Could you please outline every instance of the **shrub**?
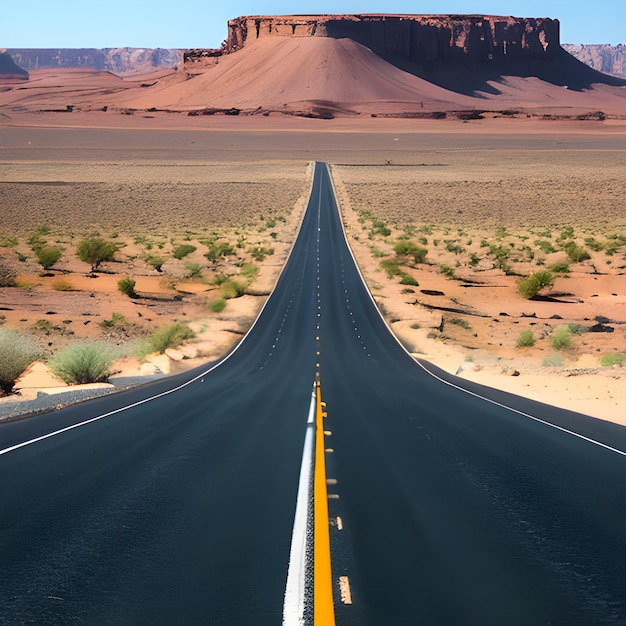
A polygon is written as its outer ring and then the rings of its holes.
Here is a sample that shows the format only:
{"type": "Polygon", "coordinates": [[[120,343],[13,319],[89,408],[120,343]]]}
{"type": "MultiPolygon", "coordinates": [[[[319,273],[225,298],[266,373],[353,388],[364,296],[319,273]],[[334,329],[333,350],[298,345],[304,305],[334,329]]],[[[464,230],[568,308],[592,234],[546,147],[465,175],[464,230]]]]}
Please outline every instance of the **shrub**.
{"type": "Polygon", "coordinates": [[[10,392],[17,377],[34,361],[40,356],[40,351],[37,345],[29,338],[24,336],[12,329],[4,328],[0,328],[0,388],[6,393],[10,392]]]}
{"type": "Polygon", "coordinates": [[[185,325],[178,323],[173,323],[159,327],[153,332],[149,338],[149,344],[154,352],[162,353],[168,348],[177,346],[187,339],[194,337],[193,331],[185,325]]]}
{"type": "Polygon", "coordinates": [[[568,326],[559,326],[554,332],[551,337],[551,345],[555,350],[559,350],[571,347],[571,339],[572,333],[568,326]]]}
{"type": "Polygon", "coordinates": [[[571,261],[576,263],[584,261],[590,259],[589,253],[583,248],[582,248],[572,241],[566,243],[563,247],[568,257],[571,261]]]}
{"type": "Polygon", "coordinates": [[[532,330],[525,330],[520,333],[516,344],[518,348],[527,347],[531,347],[535,345],[535,339],[532,330]]]}
{"type": "Polygon", "coordinates": [[[0,238],[0,247],[15,247],[18,243],[18,239],[15,237],[11,235],[1,235],[0,238]]]}
{"type": "Polygon", "coordinates": [[[223,311],[226,306],[227,302],[224,298],[222,298],[212,302],[209,307],[211,311],[215,313],[219,313],[223,311]]]}
{"type": "Polygon", "coordinates": [[[544,254],[547,254],[552,253],[556,251],[551,242],[546,240],[539,240],[539,239],[534,242],[537,247],[541,249],[544,254]]]}
{"type": "Polygon", "coordinates": [[[251,263],[243,263],[240,268],[241,275],[245,277],[249,282],[253,281],[259,273],[259,268],[251,263]]]}
{"type": "Polygon", "coordinates": [[[131,298],[137,297],[135,290],[136,281],[133,278],[126,277],[119,280],[117,284],[119,291],[125,295],[131,298]]]}
{"type": "Polygon", "coordinates": [[[61,349],[50,363],[51,370],[69,384],[82,384],[106,381],[110,373],[109,368],[116,356],[115,347],[105,342],[95,341],[86,341],[78,343],[70,344],[61,349]]]}
{"type": "Polygon", "coordinates": [[[110,320],[103,319],[100,324],[102,328],[111,328],[116,326],[125,324],[127,320],[124,315],[116,312],[113,312],[110,320]]]}
{"type": "Polygon", "coordinates": [[[76,290],[74,286],[69,280],[62,277],[59,277],[53,281],[52,286],[53,290],[58,291],[67,292],[76,290]]]}
{"type": "Polygon", "coordinates": [[[225,299],[231,299],[241,297],[245,292],[246,286],[239,282],[231,279],[222,284],[222,294],[225,299]]]}
{"type": "Polygon", "coordinates": [[[454,270],[451,266],[444,264],[440,264],[439,268],[442,274],[449,278],[454,278],[454,270]]]}
{"type": "Polygon", "coordinates": [[[596,252],[601,252],[604,248],[604,243],[600,242],[593,237],[587,237],[584,241],[587,246],[591,249],[596,252]]]}
{"type": "Polygon", "coordinates": [[[394,259],[386,259],[381,261],[379,265],[386,273],[388,278],[392,278],[395,276],[400,275],[401,271],[398,264],[398,261],[394,259]]]}
{"type": "Polygon", "coordinates": [[[62,255],[62,251],[59,247],[45,245],[44,246],[36,250],[37,262],[42,266],[44,270],[47,270],[55,264],[59,260],[62,255]]]}
{"type": "Polygon", "coordinates": [[[600,364],[604,367],[611,367],[617,365],[621,367],[626,359],[626,354],[613,352],[612,353],[608,353],[602,356],[600,360],[600,364]]]}
{"type": "Polygon", "coordinates": [[[204,255],[209,261],[214,262],[221,258],[234,255],[235,251],[232,245],[224,242],[220,243],[216,243],[212,241],[206,242],[208,248],[208,252],[204,255]]]}
{"type": "Polygon", "coordinates": [[[544,367],[559,367],[563,366],[563,361],[562,357],[558,354],[554,353],[545,358],[542,363],[544,367]]]}
{"type": "Polygon", "coordinates": [[[520,295],[526,299],[530,299],[534,297],[543,289],[547,287],[551,288],[554,284],[555,278],[553,273],[549,271],[541,271],[519,280],[517,284],[517,290],[520,295]]]}
{"type": "Polygon", "coordinates": [[[198,248],[190,244],[182,244],[174,248],[173,255],[176,259],[180,260],[193,252],[198,248]]]}
{"type": "Polygon", "coordinates": [[[414,277],[409,274],[405,272],[401,272],[400,276],[401,276],[400,284],[402,285],[419,286],[419,283],[414,277]]]}
{"type": "Polygon", "coordinates": [[[560,262],[553,265],[549,268],[551,272],[556,273],[569,273],[570,271],[569,266],[568,264],[564,262],[560,262]]]}
{"type": "Polygon", "coordinates": [[[425,262],[425,259],[428,252],[426,248],[423,248],[411,241],[405,240],[401,240],[394,244],[394,251],[397,256],[411,256],[416,264],[425,262]]]}
{"type": "Polygon", "coordinates": [[[156,255],[149,255],[145,257],[145,262],[152,266],[156,271],[161,272],[162,266],[166,260],[161,257],[156,255]]]}
{"type": "Polygon", "coordinates": [[[447,320],[448,322],[452,324],[460,327],[463,328],[468,331],[472,329],[471,325],[465,320],[464,320],[460,318],[453,318],[449,320],[447,320]]]}
{"type": "Polygon", "coordinates": [[[186,263],[185,266],[186,268],[189,272],[189,276],[193,278],[195,278],[201,276],[202,272],[202,268],[199,264],[195,263],[186,263]]]}
{"type": "Polygon", "coordinates": [[[115,254],[118,250],[118,246],[114,243],[106,241],[100,238],[93,237],[83,240],[78,244],[76,254],[79,259],[91,265],[91,271],[94,272],[102,262],[113,260],[115,254]]]}
{"type": "Polygon", "coordinates": [[[255,246],[249,250],[252,257],[258,262],[264,261],[267,256],[274,254],[274,248],[269,248],[262,246],[255,246]]]}

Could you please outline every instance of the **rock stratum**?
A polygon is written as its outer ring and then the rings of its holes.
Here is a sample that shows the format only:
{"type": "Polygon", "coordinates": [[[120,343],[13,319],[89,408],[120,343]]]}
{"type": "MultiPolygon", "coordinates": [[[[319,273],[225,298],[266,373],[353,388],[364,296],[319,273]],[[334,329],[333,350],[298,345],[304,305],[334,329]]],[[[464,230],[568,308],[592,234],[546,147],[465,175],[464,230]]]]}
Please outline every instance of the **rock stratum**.
{"type": "Polygon", "coordinates": [[[9,53],[5,51],[0,51],[0,78],[7,80],[16,80],[20,81],[29,79],[29,73],[17,64],[9,53]]]}
{"type": "MultiPolygon", "coordinates": [[[[594,70],[567,53],[560,44],[558,19],[470,15],[313,15],[305,16],[243,16],[228,22],[228,37],[220,49],[186,50],[179,68],[141,82],[106,76],[100,89],[96,72],[70,75],[73,82],[85,81],[85,89],[68,88],[65,96],[53,100],[50,75],[41,75],[47,88],[10,94],[4,98],[4,105],[33,108],[45,92],[50,107],[75,109],[98,108],[127,112],[135,110],[159,110],[180,111],[195,115],[228,114],[283,114],[317,117],[365,115],[400,117],[444,117],[449,114],[476,115],[490,110],[600,119],[607,115],[626,117],[626,81],[594,70]]],[[[54,84],[62,82],[61,74],[54,77],[54,84]]],[[[34,69],[30,82],[36,87],[34,69]]]]}
{"type": "Polygon", "coordinates": [[[563,44],[563,48],[582,62],[601,72],[614,75],[622,78],[626,78],[626,45],[621,44],[616,46],[605,44],[594,45],[574,44],[563,44]]]}

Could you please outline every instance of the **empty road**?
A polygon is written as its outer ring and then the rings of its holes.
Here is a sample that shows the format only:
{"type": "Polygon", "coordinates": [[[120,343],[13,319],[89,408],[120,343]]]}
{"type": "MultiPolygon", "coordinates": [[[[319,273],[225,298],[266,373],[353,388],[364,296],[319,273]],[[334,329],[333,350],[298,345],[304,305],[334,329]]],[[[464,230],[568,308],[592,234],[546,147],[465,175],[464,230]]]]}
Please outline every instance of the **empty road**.
{"type": "MultiPolygon", "coordinates": [[[[315,531],[330,530],[330,576],[337,625],[483,624],[626,624],[626,490],[624,483],[626,440],[624,428],[456,380],[425,363],[416,363],[389,333],[362,283],[344,239],[327,168],[318,162],[308,207],[296,244],[278,284],[251,332],[222,364],[45,415],[0,425],[0,624],[281,624],[299,497],[313,481],[307,472],[314,412],[326,435],[317,429],[317,468],[324,460],[327,492],[315,488],[315,531]],[[328,416],[324,419],[311,388],[317,378],[328,416]]],[[[322,603],[313,595],[312,538],[306,535],[304,613],[308,624],[322,603]]],[[[315,539],[315,565],[327,561],[328,547],[315,539]]],[[[305,522],[314,519],[304,502],[305,522]]]]}

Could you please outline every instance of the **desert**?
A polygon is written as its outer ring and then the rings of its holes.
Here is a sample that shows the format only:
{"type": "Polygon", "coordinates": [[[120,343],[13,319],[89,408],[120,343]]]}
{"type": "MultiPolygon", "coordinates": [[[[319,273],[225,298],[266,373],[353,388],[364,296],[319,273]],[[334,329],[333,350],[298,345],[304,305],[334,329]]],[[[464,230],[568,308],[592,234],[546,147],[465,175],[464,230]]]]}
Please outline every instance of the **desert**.
{"type": "MultiPolygon", "coordinates": [[[[463,378],[624,424],[626,332],[625,88],[620,80],[582,72],[586,87],[576,88],[518,72],[497,79],[486,73],[474,78],[482,90],[454,89],[433,67],[422,77],[400,68],[367,47],[368,38],[282,35],[283,24],[260,20],[256,39],[245,42],[254,22],[232,21],[228,54],[190,55],[184,68],[124,78],[107,71],[63,68],[31,70],[27,81],[5,80],[0,92],[0,258],[4,283],[0,290],[2,324],[35,340],[44,361],[75,340],[101,340],[121,350],[111,370],[122,377],[174,372],[220,357],[244,335],[268,296],[287,257],[305,207],[313,161],[329,162],[348,241],[370,290],[390,328],[411,353],[463,378]],[[162,326],[180,324],[196,335],[156,356],[134,348],[162,326]],[[95,270],[77,257],[78,246],[86,238],[102,238],[114,245],[115,253],[95,270]],[[551,273],[550,284],[528,299],[519,294],[520,280],[544,271],[551,273]],[[44,268],[37,257],[43,247],[59,249],[60,259],[44,268]],[[134,280],[131,297],[118,286],[123,279],[134,280]],[[320,63],[302,72],[311,57],[320,63]],[[427,251],[412,258],[416,247],[427,251]]],[[[33,374],[17,384],[23,398],[35,397],[43,382],[33,374]]],[[[544,21],[537,26],[550,40],[553,24],[544,21]]],[[[544,54],[549,48],[528,44],[529,54],[544,54]]],[[[316,29],[340,27],[317,19],[316,29]]],[[[354,21],[342,20],[340,26],[350,32],[354,21]]],[[[15,402],[15,393],[0,400],[5,405],[15,402]]],[[[573,77],[578,66],[565,59],[573,77]]]]}

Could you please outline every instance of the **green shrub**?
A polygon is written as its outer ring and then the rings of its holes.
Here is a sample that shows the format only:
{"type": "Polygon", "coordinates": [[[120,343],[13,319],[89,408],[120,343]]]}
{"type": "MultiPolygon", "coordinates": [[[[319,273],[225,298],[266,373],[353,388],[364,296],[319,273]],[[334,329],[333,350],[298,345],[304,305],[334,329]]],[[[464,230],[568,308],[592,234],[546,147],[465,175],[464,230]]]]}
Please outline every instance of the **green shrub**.
{"type": "Polygon", "coordinates": [[[409,274],[405,272],[401,272],[400,274],[401,278],[400,283],[402,285],[419,286],[419,282],[412,276],[409,274]]]}
{"type": "Polygon", "coordinates": [[[405,240],[401,240],[394,244],[394,251],[397,256],[411,256],[416,264],[425,262],[425,259],[428,252],[426,248],[423,248],[411,241],[405,240]]]}
{"type": "Polygon", "coordinates": [[[189,276],[193,278],[196,278],[202,275],[202,268],[199,264],[195,263],[191,263],[189,262],[185,264],[186,269],[189,271],[189,276]]]}
{"type": "Polygon", "coordinates": [[[565,326],[559,326],[553,333],[551,337],[551,346],[556,350],[560,350],[571,347],[571,341],[572,333],[568,326],[564,325],[565,326]]]}
{"type": "Polygon", "coordinates": [[[209,261],[214,262],[223,257],[235,255],[235,251],[232,245],[225,242],[217,243],[213,241],[207,241],[205,242],[208,247],[208,252],[204,255],[209,261]]]}
{"type": "Polygon", "coordinates": [[[225,299],[232,299],[240,297],[245,294],[246,285],[231,279],[222,284],[222,294],[225,299]]]}
{"type": "Polygon", "coordinates": [[[551,272],[556,273],[569,273],[570,271],[569,266],[568,264],[564,262],[560,262],[560,263],[553,264],[549,269],[551,272]]]}
{"type": "Polygon", "coordinates": [[[255,246],[249,250],[252,257],[258,262],[263,262],[267,256],[274,254],[274,248],[269,248],[262,246],[255,246]]]}
{"type": "Polygon", "coordinates": [[[10,392],[17,377],[34,361],[40,357],[40,351],[35,342],[12,329],[4,328],[0,328],[0,389],[6,393],[10,392]]]}
{"type": "Polygon", "coordinates": [[[136,281],[133,278],[126,277],[119,280],[117,284],[119,291],[125,295],[131,298],[137,297],[135,290],[136,281]]]}
{"type": "Polygon", "coordinates": [[[517,290],[520,295],[526,299],[530,299],[534,297],[543,289],[547,287],[551,288],[554,284],[555,278],[553,273],[549,271],[541,271],[521,279],[517,282],[517,290]]]}
{"type": "Polygon", "coordinates": [[[52,289],[56,291],[66,292],[75,291],[74,285],[68,279],[61,277],[57,277],[52,284],[52,289]]]}
{"type": "Polygon", "coordinates": [[[248,282],[252,282],[255,279],[259,272],[259,267],[258,267],[251,263],[243,263],[240,267],[240,274],[246,278],[248,282]]]}
{"type": "Polygon", "coordinates": [[[449,278],[454,278],[454,270],[451,266],[444,264],[440,264],[439,268],[442,274],[449,278]]]}
{"type": "Polygon", "coordinates": [[[115,243],[109,242],[97,237],[92,237],[83,240],[78,244],[76,254],[78,258],[82,261],[90,264],[92,273],[96,270],[102,262],[113,260],[115,254],[119,248],[115,243]]]}
{"type": "Polygon", "coordinates": [[[172,323],[160,327],[151,334],[148,341],[150,348],[155,352],[162,353],[168,348],[176,347],[187,339],[194,337],[193,331],[185,325],[178,323],[172,323]]]}
{"type": "Polygon", "coordinates": [[[612,352],[606,354],[602,356],[600,360],[600,364],[604,367],[611,367],[617,365],[621,367],[626,359],[626,354],[622,353],[612,352]]]}
{"type": "Polygon", "coordinates": [[[587,247],[596,252],[601,252],[604,248],[604,243],[600,242],[593,237],[588,237],[584,240],[587,247]]]}
{"type": "Polygon", "coordinates": [[[381,261],[379,265],[386,273],[388,278],[392,278],[396,276],[400,275],[401,271],[398,264],[398,261],[394,259],[386,259],[381,261]]]}
{"type": "Polygon", "coordinates": [[[110,320],[103,319],[100,324],[102,328],[110,328],[121,325],[125,324],[127,321],[124,315],[116,312],[113,312],[110,320]]]}
{"type": "Polygon", "coordinates": [[[161,272],[162,266],[165,262],[165,259],[157,255],[149,255],[145,257],[146,263],[153,267],[156,271],[161,272]]]}
{"type": "Polygon", "coordinates": [[[472,330],[472,327],[467,321],[460,318],[454,318],[447,320],[449,323],[460,327],[465,329],[466,330],[472,330]]]}
{"type": "Polygon", "coordinates": [[[544,254],[547,254],[552,253],[556,251],[551,242],[550,241],[542,240],[535,240],[534,244],[539,248],[541,249],[544,254]]]}
{"type": "Polygon", "coordinates": [[[222,298],[212,302],[209,307],[211,311],[215,313],[219,313],[223,311],[226,306],[227,302],[224,298],[222,298]]]}
{"type": "Polygon", "coordinates": [[[109,369],[117,354],[116,348],[109,343],[97,341],[86,341],[78,343],[70,344],[61,349],[50,363],[51,370],[69,384],[82,384],[106,381],[110,374],[109,369]]]}
{"type": "Polygon", "coordinates": [[[60,248],[53,246],[45,245],[36,250],[37,262],[42,266],[44,270],[47,270],[55,264],[59,260],[62,255],[62,251],[60,248]]]}
{"type": "Polygon", "coordinates": [[[0,235],[0,247],[15,247],[18,243],[18,239],[15,237],[11,235],[0,235]]]}
{"type": "Polygon", "coordinates": [[[527,347],[531,347],[535,345],[535,339],[532,330],[525,330],[520,333],[516,344],[518,348],[527,347]]]}
{"type": "Polygon", "coordinates": [[[190,244],[182,244],[174,248],[173,255],[176,259],[180,260],[193,252],[198,248],[190,244]]]}
{"type": "Polygon", "coordinates": [[[576,263],[584,261],[590,259],[589,253],[583,248],[582,248],[572,241],[568,241],[563,247],[568,257],[571,261],[576,263]]]}

